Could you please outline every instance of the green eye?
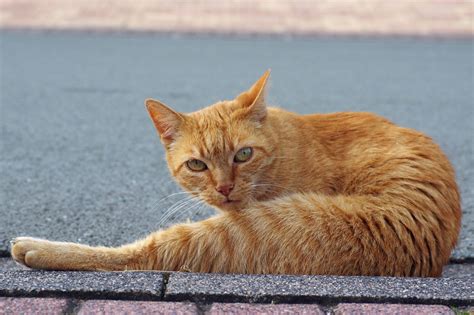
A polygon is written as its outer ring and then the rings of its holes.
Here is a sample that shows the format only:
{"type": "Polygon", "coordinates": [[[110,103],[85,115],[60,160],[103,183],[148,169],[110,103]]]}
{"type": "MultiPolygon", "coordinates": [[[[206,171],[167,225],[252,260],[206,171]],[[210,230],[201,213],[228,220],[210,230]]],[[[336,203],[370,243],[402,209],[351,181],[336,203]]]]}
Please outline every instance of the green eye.
{"type": "Polygon", "coordinates": [[[203,162],[199,160],[195,159],[191,159],[186,162],[186,166],[192,171],[194,171],[198,172],[203,171],[207,169],[207,165],[203,162]]]}
{"type": "Polygon", "coordinates": [[[246,147],[239,150],[234,157],[234,162],[239,163],[245,162],[249,160],[251,157],[253,152],[252,148],[248,147],[246,147]]]}

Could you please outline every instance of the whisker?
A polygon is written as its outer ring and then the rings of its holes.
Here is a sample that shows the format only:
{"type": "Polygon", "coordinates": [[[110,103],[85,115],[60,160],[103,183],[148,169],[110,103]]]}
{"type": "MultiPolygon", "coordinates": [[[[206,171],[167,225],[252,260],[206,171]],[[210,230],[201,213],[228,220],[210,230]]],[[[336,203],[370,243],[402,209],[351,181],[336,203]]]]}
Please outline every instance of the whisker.
{"type": "Polygon", "coordinates": [[[163,222],[164,224],[168,223],[170,218],[174,217],[175,221],[176,219],[181,220],[182,216],[191,212],[198,206],[199,206],[199,200],[192,200],[191,202],[185,205],[183,205],[177,209],[171,214],[167,217],[167,221],[163,222]],[[184,211],[180,211],[184,209],[184,211]]]}
{"type": "Polygon", "coordinates": [[[191,214],[199,214],[201,210],[202,210],[205,208],[206,204],[199,200],[195,204],[188,208],[183,212],[180,213],[179,218],[181,218],[181,214],[185,214],[188,215],[187,220],[192,221],[189,216],[191,214]]]}
{"type": "Polygon", "coordinates": [[[174,209],[181,206],[181,205],[186,203],[193,199],[191,198],[193,197],[185,197],[185,198],[175,203],[168,208],[162,213],[160,217],[160,221],[159,222],[164,218],[168,216],[169,213],[174,211],[174,209]]]}
{"type": "Polygon", "coordinates": [[[163,226],[161,225],[166,222],[170,217],[177,213],[183,208],[188,206],[198,201],[198,199],[194,197],[192,197],[182,202],[178,205],[176,205],[173,207],[167,210],[165,215],[161,217],[161,218],[158,223],[159,226],[163,226]]]}
{"type": "Polygon", "coordinates": [[[172,197],[177,195],[188,194],[198,192],[197,189],[196,191],[184,192],[179,192],[173,193],[162,198],[157,201],[155,201],[153,202],[151,207],[154,207],[165,200],[172,197]]]}

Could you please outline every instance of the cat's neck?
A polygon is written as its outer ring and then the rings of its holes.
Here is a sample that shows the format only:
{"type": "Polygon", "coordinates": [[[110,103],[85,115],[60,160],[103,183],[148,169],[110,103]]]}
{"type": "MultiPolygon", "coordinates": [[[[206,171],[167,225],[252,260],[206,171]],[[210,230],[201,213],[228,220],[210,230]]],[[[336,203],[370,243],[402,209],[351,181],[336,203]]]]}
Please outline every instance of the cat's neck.
{"type": "Polygon", "coordinates": [[[267,185],[275,185],[269,190],[273,191],[264,197],[264,199],[270,198],[275,195],[282,194],[308,191],[308,186],[304,184],[306,178],[310,178],[314,183],[312,191],[319,191],[327,193],[331,192],[327,184],[328,175],[333,167],[333,165],[327,151],[323,146],[315,129],[304,118],[304,116],[299,115],[279,109],[269,107],[267,119],[263,127],[266,134],[273,146],[271,167],[261,180],[261,183],[267,185]]]}

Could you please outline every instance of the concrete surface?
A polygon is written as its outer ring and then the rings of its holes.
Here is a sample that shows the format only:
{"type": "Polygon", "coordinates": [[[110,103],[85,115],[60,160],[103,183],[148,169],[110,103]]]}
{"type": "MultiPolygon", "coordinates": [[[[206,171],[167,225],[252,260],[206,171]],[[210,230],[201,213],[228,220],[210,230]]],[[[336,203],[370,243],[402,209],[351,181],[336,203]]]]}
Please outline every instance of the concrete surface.
{"type": "Polygon", "coordinates": [[[341,302],[374,303],[399,303],[461,305],[474,305],[474,284],[471,278],[414,278],[315,276],[263,275],[235,275],[178,273],[170,273],[163,299],[175,301],[189,300],[201,303],[206,302],[233,302],[270,303],[319,303],[332,304],[341,302]]]}
{"type": "MultiPolygon", "coordinates": [[[[443,270],[442,277],[445,278],[469,278],[474,279],[474,264],[470,263],[463,263],[459,264],[450,264],[445,266],[443,270]]],[[[8,271],[23,270],[31,270],[26,267],[17,263],[9,257],[0,258],[0,272],[8,271]]]]}
{"type": "Polygon", "coordinates": [[[18,271],[12,271],[0,272],[0,296],[7,296],[14,297],[18,296],[86,298],[89,299],[127,299],[131,300],[140,299],[160,300],[163,292],[163,276],[161,273],[149,272],[58,272],[36,271],[20,270],[18,271]]]}
{"type": "Polygon", "coordinates": [[[233,303],[263,303],[267,304],[282,303],[298,304],[303,303],[317,303],[327,305],[333,305],[339,303],[379,303],[436,304],[452,306],[474,306],[474,284],[471,278],[414,278],[368,277],[312,276],[266,275],[232,275],[216,274],[137,272],[60,272],[31,271],[21,270],[0,272],[0,296],[13,297],[49,297],[79,299],[161,300],[180,302],[190,301],[202,305],[218,302],[233,303]]]}
{"type": "Polygon", "coordinates": [[[459,245],[452,257],[457,260],[472,260],[474,256],[474,220],[473,89],[472,40],[308,38],[288,39],[268,38],[170,37],[147,34],[120,34],[17,32],[1,31],[1,55],[0,100],[1,107],[0,254],[7,256],[10,238],[22,235],[92,244],[117,245],[135,240],[162,226],[187,219],[200,220],[213,212],[208,208],[189,207],[160,225],[160,218],[166,209],[183,198],[181,194],[162,200],[166,196],[179,190],[168,175],[161,146],[143,105],[144,98],[155,97],[181,111],[191,111],[218,100],[232,97],[248,87],[268,68],[272,68],[272,84],[269,97],[271,103],[302,113],[350,110],[376,112],[404,126],[415,128],[432,136],[448,154],[456,169],[463,200],[463,227],[459,245]]]}

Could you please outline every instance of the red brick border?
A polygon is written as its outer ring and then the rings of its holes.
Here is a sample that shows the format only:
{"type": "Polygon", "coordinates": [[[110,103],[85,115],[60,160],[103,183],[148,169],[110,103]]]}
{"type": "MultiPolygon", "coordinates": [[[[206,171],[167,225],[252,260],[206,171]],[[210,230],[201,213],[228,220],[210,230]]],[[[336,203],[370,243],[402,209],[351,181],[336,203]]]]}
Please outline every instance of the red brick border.
{"type": "Polygon", "coordinates": [[[181,314],[186,315],[197,314],[197,309],[196,305],[192,303],[174,302],[164,302],[142,301],[128,301],[106,300],[88,300],[81,304],[77,315],[87,315],[98,314],[105,315],[128,314],[181,314]]]}
{"type": "Polygon", "coordinates": [[[334,311],[334,315],[345,315],[368,314],[393,314],[416,315],[454,315],[454,313],[449,307],[441,305],[418,305],[396,304],[365,304],[347,303],[342,304],[338,304],[334,311]]]}
{"type": "Polygon", "coordinates": [[[52,315],[59,314],[63,314],[66,310],[68,306],[68,299],[44,298],[10,298],[0,297],[0,315],[4,315],[31,314],[47,314],[52,315]]]}

